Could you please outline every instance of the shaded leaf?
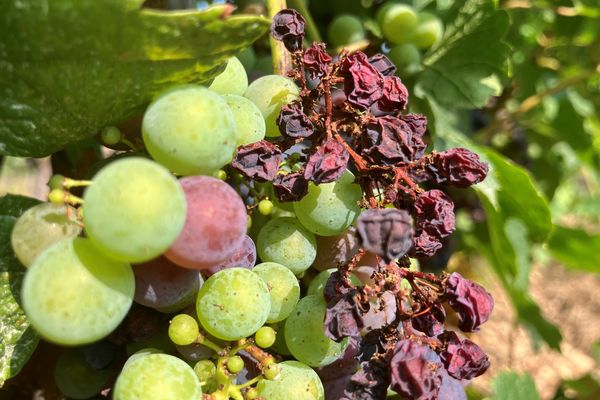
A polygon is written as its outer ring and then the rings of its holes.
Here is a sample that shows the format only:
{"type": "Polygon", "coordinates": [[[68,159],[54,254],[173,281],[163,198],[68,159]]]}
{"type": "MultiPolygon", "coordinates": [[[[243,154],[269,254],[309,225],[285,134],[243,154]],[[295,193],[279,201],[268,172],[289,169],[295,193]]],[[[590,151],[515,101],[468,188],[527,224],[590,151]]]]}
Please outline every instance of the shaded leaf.
{"type": "Polygon", "coordinates": [[[12,250],[10,237],[14,224],[19,216],[27,209],[39,203],[39,201],[34,199],[20,196],[7,195],[0,198],[0,342],[0,388],[6,380],[17,374],[30,357],[38,343],[38,336],[30,326],[20,305],[20,292],[22,280],[26,270],[16,259],[12,250]]]}
{"type": "Polygon", "coordinates": [[[443,39],[428,55],[423,61],[426,68],[420,76],[416,86],[418,91],[436,99],[440,104],[454,108],[482,107],[490,97],[498,92],[498,85],[492,76],[504,76],[506,72],[506,59],[509,48],[503,39],[509,24],[508,14],[502,10],[496,10],[493,2],[481,0],[471,0],[463,2],[455,2],[456,6],[447,18],[448,23],[443,39]]]}
{"type": "Polygon", "coordinates": [[[539,395],[532,377],[527,374],[523,375],[519,375],[513,372],[504,372],[497,376],[492,382],[492,386],[494,393],[493,400],[539,400],[539,395]]]}
{"type": "Polygon", "coordinates": [[[140,8],[141,0],[52,0],[44,1],[24,0],[17,2],[4,2],[0,16],[0,154],[37,157],[47,155],[71,143],[92,135],[105,126],[116,124],[139,111],[159,93],[170,86],[185,83],[207,83],[222,70],[226,59],[249,45],[268,30],[269,22],[265,18],[254,16],[225,17],[231,6],[215,6],[203,11],[167,12],[140,8]]]}
{"type": "Polygon", "coordinates": [[[553,257],[570,268],[598,273],[600,273],[600,252],[597,250],[600,249],[600,234],[592,235],[580,229],[575,229],[556,225],[552,234],[547,244],[548,248],[553,257]]]}

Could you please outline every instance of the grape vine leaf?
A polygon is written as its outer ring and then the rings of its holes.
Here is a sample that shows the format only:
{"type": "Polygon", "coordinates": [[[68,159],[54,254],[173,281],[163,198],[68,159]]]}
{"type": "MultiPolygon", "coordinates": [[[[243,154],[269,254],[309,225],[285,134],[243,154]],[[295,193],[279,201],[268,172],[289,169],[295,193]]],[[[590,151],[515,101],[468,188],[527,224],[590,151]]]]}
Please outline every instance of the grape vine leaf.
{"type": "Polygon", "coordinates": [[[549,250],[553,257],[566,266],[570,268],[597,273],[600,273],[600,254],[597,249],[600,249],[600,235],[596,234],[590,234],[581,229],[577,229],[556,225],[547,244],[549,250]]]}
{"type": "Polygon", "coordinates": [[[0,155],[38,157],[47,155],[94,134],[105,126],[115,124],[138,112],[157,94],[170,86],[187,83],[207,83],[223,69],[227,59],[251,44],[269,29],[269,20],[260,16],[240,15],[229,16],[231,5],[217,5],[202,11],[181,11],[171,12],[141,8],[142,0],[21,0],[2,2],[0,17],[0,155]]]}
{"type": "Polygon", "coordinates": [[[498,80],[507,74],[507,54],[510,48],[503,40],[509,25],[509,18],[507,12],[495,8],[494,2],[483,0],[470,0],[456,3],[454,7],[445,15],[446,29],[442,40],[427,55],[423,61],[425,69],[419,76],[415,88],[426,96],[434,98],[442,106],[453,108],[478,108],[484,105],[488,99],[499,91],[498,80]]]}
{"type": "Polygon", "coordinates": [[[503,372],[496,377],[492,382],[492,386],[494,393],[493,400],[539,400],[540,398],[533,379],[529,374],[519,375],[514,372],[503,372]]]}
{"type": "Polygon", "coordinates": [[[18,373],[36,348],[38,341],[38,336],[30,326],[20,304],[20,291],[23,278],[26,270],[15,257],[11,245],[10,237],[14,224],[19,216],[27,209],[39,203],[36,199],[20,196],[6,195],[0,198],[0,345],[0,387],[2,387],[5,381],[18,373]]]}

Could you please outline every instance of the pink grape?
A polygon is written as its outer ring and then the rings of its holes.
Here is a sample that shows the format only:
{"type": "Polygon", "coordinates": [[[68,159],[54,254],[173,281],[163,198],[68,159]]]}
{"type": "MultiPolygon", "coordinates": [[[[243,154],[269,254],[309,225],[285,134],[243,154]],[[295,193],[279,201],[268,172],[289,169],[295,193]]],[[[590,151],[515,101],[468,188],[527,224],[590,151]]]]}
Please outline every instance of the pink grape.
{"type": "Polygon", "coordinates": [[[223,269],[234,267],[241,267],[251,269],[256,264],[256,247],[251,237],[246,234],[241,244],[227,260],[217,265],[206,268],[204,272],[209,276],[223,269]]]}
{"type": "Polygon", "coordinates": [[[166,258],[161,256],[148,262],[140,264],[132,265],[135,277],[135,288],[134,301],[142,305],[156,309],[163,312],[171,312],[178,311],[194,303],[195,297],[203,281],[198,271],[182,268],[176,265],[166,258]]]}
{"type": "Polygon", "coordinates": [[[205,176],[190,176],[180,180],[187,203],[187,213],[184,228],[174,244],[169,248],[165,254],[170,260],[183,267],[197,269],[205,269],[227,260],[241,244],[245,237],[247,222],[246,210],[243,201],[236,191],[226,183],[216,178],[205,176]]]}

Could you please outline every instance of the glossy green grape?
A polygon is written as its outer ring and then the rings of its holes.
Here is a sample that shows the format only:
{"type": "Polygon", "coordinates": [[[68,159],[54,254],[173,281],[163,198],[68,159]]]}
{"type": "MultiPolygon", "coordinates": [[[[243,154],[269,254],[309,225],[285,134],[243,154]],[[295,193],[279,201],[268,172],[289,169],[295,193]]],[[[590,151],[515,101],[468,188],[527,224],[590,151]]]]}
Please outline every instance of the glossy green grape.
{"type": "Polygon", "coordinates": [[[256,387],[258,394],[264,398],[270,400],[325,400],[324,388],[319,377],[313,369],[302,363],[297,361],[285,361],[278,364],[280,368],[279,377],[273,380],[261,380],[256,387]]]}
{"type": "Polygon", "coordinates": [[[220,271],[211,276],[200,289],[196,304],[199,321],[206,331],[216,337],[225,340],[238,340],[252,335],[264,324],[268,317],[271,307],[269,290],[265,282],[253,271],[243,268],[229,268],[220,271]]]}
{"type": "Polygon", "coordinates": [[[244,145],[256,142],[265,138],[265,121],[260,111],[256,105],[248,99],[244,97],[236,95],[224,95],[223,97],[229,106],[234,116],[236,123],[236,146],[244,145]]]}
{"type": "Polygon", "coordinates": [[[262,348],[266,348],[270,347],[275,343],[277,334],[275,330],[268,326],[263,326],[256,332],[255,337],[255,342],[258,346],[262,348]]]}
{"type": "Polygon", "coordinates": [[[177,180],[162,166],[150,160],[134,157],[121,159],[107,165],[94,176],[92,185],[88,187],[84,194],[83,216],[86,233],[95,245],[105,253],[114,258],[131,262],[141,262],[150,260],[162,254],[178,237],[184,225],[186,216],[186,202],[183,190],[177,180]]]}
{"type": "Polygon", "coordinates": [[[165,354],[148,354],[128,361],[118,377],[114,389],[113,400],[132,400],[149,399],[172,400],[198,400],[202,394],[201,385],[192,367],[179,358],[165,354]]]}
{"type": "Polygon", "coordinates": [[[294,210],[297,218],[304,227],[313,233],[322,236],[333,236],[341,233],[354,223],[361,210],[359,202],[362,198],[362,190],[358,184],[354,183],[354,175],[347,170],[337,181],[316,185],[310,181],[307,195],[300,200],[294,203],[294,210]]]}
{"type": "Polygon", "coordinates": [[[292,271],[284,266],[273,262],[265,262],[255,266],[252,271],[259,275],[262,280],[266,283],[269,290],[271,306],[267,322],[271,323],[281,321],[288,317],[295,307],[300,297],[300,287],[296,277],[292,271]]]}
{"type": "Polygon", "coordinates": [[[267,75],[253,81],[243,95],[256,105],[262,114],[265,120],[266,132],[266,136],[271,137],[280,136],[279,128],[276,123],[276,119],[280,112],[282,107],[298,97],[299,93],[299,89],[291,79],[278,75],[267,75]]]}
{"type": "Polygon", "coordinates": [[[199,327],[197,322],[192,316],[185,314],[178,314],[171,320],[168,331],[170,339],[177,345],[183,346],[191,344],[198,338],[199,332],[199,327]]]}
{"type": "Polygon", "coordinates": [[[129,264],[108,257],[96,249],[89,239],[77,238],[68,238],[54,244],[39,255],[27,271],[23,282],[22,293],[23,306],[29,321],[40,335],[50,341],[65,345],[75,345],[91,343],[104,337],[114,330],[126,315],[132,303],[134,291],[134,276],[129,264]]]}
{"type": "Polygon", "coordinates": [[[227,361],[227,368],[232,374],[236,374],[241,371],[244,367],[244,363],[243,359],[239,356],[231,356],[227,361]]]}
{"type": "Polygon", "coordinates": [[[316,256],[316,239],[314,235],[303,227],[297,219],[289,217],[281,217],[272,219],[263,226],[258,235],[257,242],[257,251],[262,261],[281,264],[290,269],[293,273],[297,275],[303,272],[310,267],[316,256]]]}
{"type": "Polygon", "coordinates": [[[226,101],[219,94],[201,86],[188,85],[172,89],[159,97],[148,107],[143,117],[142,130],[144,143],[151,157],[178,175],[194,175],[199,174],[210,175],[217,171],[230,161],[236,146],[236,124],[234,116],[226,101]]]}
{"type": "Polygon", "coordinates": [[[332,46],[337,47],[354,43],[365,39],[366,35],[361,20],[355,16],[350,14],[344,14],[336,17],[332,20],[327,29],[327,36],[332,46]]]}
{"type": "Polygon", "coordinates": [[[431,47],[442,38],[444,29],[442,21],[433,14],[423,12],[418,15],[418,24],[412,36],[411,41],[414,45],[421,49],[427,49],[431,47]]]}
{"type": "Polygon", "coordinates": [[[385,38],[392,43],[399,44],[408,42],[411,38],[414,31],[417,26],[418,17],[415,11],[411,6],[404,4],[390,2],[384,5],[379,9],[376,17],[385,38]]]}
{"type": "Polygon", "coordinates": [[[77,211],[72,207],[62,204],[42,203],[28,209],[19,217],[15,224],[11,234],[11,244],[16,256],[24,266],[29,267],[40,253],[53,244],[65,238],[78,236],[82,230],[81,225],[77,222],[76,217],[77,211]]]}
{"type": "Polygon", "coordinates": [[[228,61],[225,70],[215,78],[209,87],[209,89],[222,95],[229,94],[242,96],[248,86],[248,79],[246,71],[239,59],[235,57],[231,57],[228,61]]]}
{"type": "Polygon", "coordinates": [[[347,338],[338,344],[324,335],[323,325],[326,309],[326,304],[322,296],[313,295],[302,298],[298,303],[295,310],[290,314],[285,324],[285,340],[289,350],[296,359],[313,367],[318,367],[327,365],[331,363],[341,356],[346,347],[348,342],[347,338]]]}
{"type": "Polygon", "coordinates": [[[421,55],[419,50],[415,45],[408,43],[393,46],[387,55],[397,68],[397,73],[400,77],[409,76],[417,72],[421,69],[421,55]]]}

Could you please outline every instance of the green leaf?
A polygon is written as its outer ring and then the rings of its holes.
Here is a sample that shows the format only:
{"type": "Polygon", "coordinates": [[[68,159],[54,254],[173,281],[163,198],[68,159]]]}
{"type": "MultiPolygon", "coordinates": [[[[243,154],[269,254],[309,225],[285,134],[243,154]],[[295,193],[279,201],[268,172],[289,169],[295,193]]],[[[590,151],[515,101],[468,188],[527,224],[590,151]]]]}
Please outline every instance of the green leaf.
{"type": "Polygon", "coordinates": [[[252,43],[268,30],[269,20],[258,16],[226,16],[231,9],[228,5],[215,6],[203,11],[185,11],[169,12],[140,8],[141,0],[23,0],[3,2],[0,18],[0,154],[37,157],[46,155],[94,134],[105,126],[115,124],[138,112],[160,92],[173,85],[187,83],[207,83],[222,70],[227,59],[252,43]]]}
{"type": "Polygon", "coordinates": [[[539,400],[540,398],[533,379],[529,374],[519,375],[513,372],[505,372],[498,375],[492,382],[492,388],[494,392],[493,400],[539,400]]]}
{"type": "Polygon", "coordinates": [[[547,244],[549,250],[553,257],[566,266],[572,269],[582,270],[591,272],[600,273],[600,234],[592,235],[580,229],[575,229],[556,225],[552,234],[547,244]]]}
{"type": "Polygon", "coordinates": [[[27,209],[39,203],[39,201],[31,198],[11,195],[0,197],[0,344],[0,387],[2,387],[5,381],[18,373],[34,351],[38,341],[38,336],[30,326],[20,304],[20,293],[22,280],[26,270],[14,256],[11,246],[10,235],[16,219],[27,209]]]}
{"type": "Polygon", "coordinates": [[[455,2],[456,6],[446,19],[448,24],[443,38],[439,45],[432,49],[423,61],[426,69],[419,77],[416,87],[420,92],[435,99],[439,104],[453,108],[478,108],[484,105],[491,95],[498,94],[499,88],[498,77],[506,76],[508,46],[503,40],[509,24],[508,14],[502,10],[496,10],[493,2],[482,0],[470,0],[462,2],[455,2]]]}

